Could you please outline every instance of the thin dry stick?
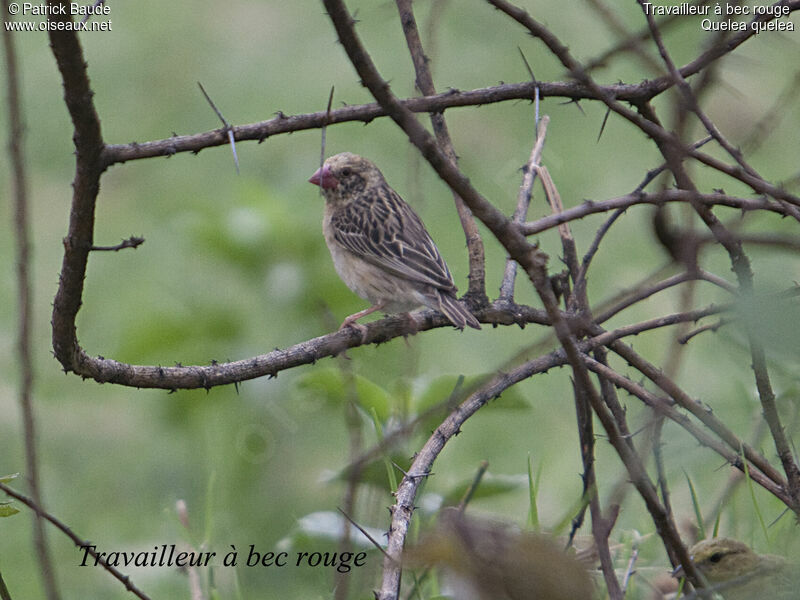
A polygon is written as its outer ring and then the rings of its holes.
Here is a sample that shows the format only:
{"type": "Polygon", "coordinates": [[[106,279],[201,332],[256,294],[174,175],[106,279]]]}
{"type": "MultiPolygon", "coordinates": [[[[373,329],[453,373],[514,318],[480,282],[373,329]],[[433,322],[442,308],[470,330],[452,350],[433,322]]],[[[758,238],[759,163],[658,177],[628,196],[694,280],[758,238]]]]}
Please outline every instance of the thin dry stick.
{"type": "MultiPolygon", "coordinates": [[[[523,177],[517,197],[517,205],[512,220],[516,223],[523,223],[527,215],[532,195],[532,190],[537,172],[537,167],[540,163],[549,122],[549,115],[544,115],[541,119],[538,126],[536,140],[527,163],[523,168],[523,177]]],[[[515,282],[516,280],[517,262],[508,257],[506,264],[504,275],[501,285],[498,300],[502,301],[513,302],[515,282]]]]}
{"type": "Polygon", "coordinates": [[[579,205],[566,209],[562,213],[541,218],[535,221],[528,221],[522,225],[521,229],[525,235],[534,235],[570,221],[580,219],[588,215],[607,212],[613,210],[619,210],[623,211],[630,207],[638,205],[651,205],[658,206],[666,203],[675,202],[686,203],[692,198],[699,202],[709,206],[723,206],[740,209],[745,211],[764,210],[783,216],[788,216],[792,214],[783,204],[766,198],[740,198],[717,192],[706,194],[697,194],[684,190],[671,189],[650,194],[643,192],[636,192],[615,198],[601,201],[594,201],[588,200],[579,205]]]}
{"type": "MultiPolygon", "coordinates": [[[[202,587],[199,570],[197,566],[193,565],[189,565],[187,572],[187,580],[191,600],[206,600],[202,587]]],[[[179,521],[188,534],[191,531],[189,517],[188,506],[185,500],[178,499],[175,506],[177,516],[179,521]]],[[[191,545],[181,543],[181,549],[187,548],[189,550],[197,552],[198,550],[191,545]]]]}
{"type": "MultiPolygon", "coordinates": [[[[732,294],[737,294],[737,289],[726,281],[708,272],[699,269],[693,272],[686,271],[675,275],[647,287],[638,286],[634,287],[634,292],[621,300],[613,303],[610,307],[600,307],[604,310],[595,319],[595,323],[602,323],[627,308],[661,291],[681,283],[696,280],[708,281],[732,294]]],[[[610,304],[606,301],[605,305],[610,304]]]]}
{"type": "Polygon", "coordinates": [[[235,145],[235,139],[234,128],[229,124],[208,94],[201,83],[198,81],[198,85],[205,98],[223,124],[223,129],[230,143],[236,169],[236,173],[239,174],[239,163],[235,145]]]}
{"type": "MultiPolygon", "coordinates": [[[[334,86],[331,86],[326,111],[326,116],[321,127],[321,136],[320,159],[319,166],[320,170],[323,168],[325,159],[326,143],[327,126],[330,120],[332,105],[334,94],[334,86]]],[[[320,186],[319,191],[321,197],[324,189],[320,186]]]]}
{"type": "MultiPolygon", "coordinates": [[[[465,236],[469,259],[469,283],[468,296],[472,298],[480,305],[486,303],[485,280],[485,262],[484,247],[474,218],[461,197],[455,191],[451,190],[465,236]]],[[[414,14],[411,0],[396,0],[401,22],[416,74],[416,85],[423,95],[431,96],[436,94],[428,59],[424,52],[414,14]]],[[[431,122],[438,144],[453,164],[457,164],[457,158],[443,113],[439,111],[430,113],[431,122]]]]}
{"type": "MultiPolygon", "coordinates": [[[[7,78],[8,112],[10,127],[8,143],[13,191],[14,213],[14,234],[16,245],[16,256],[19,317],[17,342],[20,370],[19,399],[24,431],[24,443],[27,477],[32,497],[37,507],[43,506],[40,484],[39,465],[37,453],[37,432],[33,402],[34,373],[31,350],[32,308],[33,293],[30,272],[31,250],[26,166],[24,156],[24,130],[16,52],[12,33],[4,28],[3,37],[7,78]]],[[[49,552],[41,514],[37,509],[33,522],[33,540],[46,597],[50,600],[58,600],[59,595],[54,568],[49,552]]],[[[6,15],[10,14],[8,0],[2,0],[2,24],[6,23],[6,15]]]]}
{"type": "MultiPolygon", "coordinates": [[[[346,399],[344,410],[345,422],[348,434],[349,442],[348,454],[351,466],[361,454],[363,442],[362,422],[358,407],[359,396],[354,372],[350,361],[342,354],[338,359],[339,371],[343,377],[346,399]]],[[[347,516],[355,513],[362,470],[358,468],[351,468],[347,474],[346,487],[343,499],[343,507],[339,510],[347,516]]],[[[337,571],[335,575],[335,586],[334,600],[344,600],[348,597],[350,582],[348,574],[337,571]]],[[[350,528],[344,524],[339,542],[339,553],[350,552],[352,548],[352,541],[350,537],[350,528]]]]}

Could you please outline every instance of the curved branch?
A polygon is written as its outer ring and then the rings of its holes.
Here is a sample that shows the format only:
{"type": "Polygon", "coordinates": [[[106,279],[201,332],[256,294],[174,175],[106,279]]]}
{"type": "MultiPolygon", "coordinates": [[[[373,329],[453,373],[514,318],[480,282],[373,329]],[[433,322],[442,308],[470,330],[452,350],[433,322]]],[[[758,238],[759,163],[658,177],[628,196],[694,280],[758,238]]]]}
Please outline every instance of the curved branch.
{"type": "MultiPolygon", "coordinates": [[[[276,377],[280,371],[315,362],[323,358],[336,356],[349,349],[364,345],[384,343],[397,337],[412,335],[419,331],[450,326],[449,319],[436,312],[427,310],[414,313],[414,325],[404,316],[391,316],[365,325],[366,333],[349,328],[298,343],[283,350],[276,349],[269,353],[237,361],[222,363],[213,362],[209,365],[178,365],[170,367],[155,365],[133,365],[102,357],[91,357],[79,346],[64,368],[86,378],[90,378],[102,383],[110,383],[140,388],[175,389],[209,389],[216,386],[232,384],[264,376],[276,377]]],[[[505,303],[491,305],[474,313],[483,322],[495,324],[524,326],[529,323],[548,325],[549,321],[544,311],[521,305],[510,305],[505,303]]]]}
{"type": "MultiPolygon", "coordinates": [[[[49,31],[50,45],[62,77],[65,101],[73,123],[74,132],[73,139],[76,150],[76,166],[68,232],[64,240],[64,254],[57,293],[53,305],[52,328],[52,339],[55,356],[66,369],[73,364],[81,350],[77,340],[75,320],[82,303],[83,285],[89,252],[93,244],[95,202],[99,189],[99,179],[105,167],[101,159],[104,144],[99,121],[92,99],[93,93],[91,89],[81,46],[76,33],[70,30],[59,31],[55,26],[49,31]]],[[[55,10],[48,15],[48,21],[70,20],[68,3],[63,1],[56,3],[63,7],[63,16],[55,10]]]]}

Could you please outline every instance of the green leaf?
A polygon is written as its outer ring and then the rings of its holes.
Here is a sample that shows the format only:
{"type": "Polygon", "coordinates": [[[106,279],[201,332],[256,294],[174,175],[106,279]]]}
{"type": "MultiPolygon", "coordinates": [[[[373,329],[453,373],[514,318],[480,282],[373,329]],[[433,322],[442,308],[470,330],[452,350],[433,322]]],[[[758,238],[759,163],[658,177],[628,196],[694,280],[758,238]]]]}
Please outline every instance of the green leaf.
{"type": "Polygon", "coordinates": [[[749,466],[744,454],[744,450],[742,446],[740,449],[740,455],[744,468],[744,472],[747,485],[753,505],[754,509],[759,520],[760,525],[768,546],[770,542],[768,531],[763,514],[758,504],[756,497],[753,483],[750,475],[749,466]]]}
{"type": "Polygon", "coordinates": [[[13,506],[9,502],[0,503],[0,518],[4,517],[8,517],[21,512],[13,506]]]}
{"type": "Polygon", "coordinates": [[[19,476],[19,473],[16,473],[4,476],[0,476],[0,483],[8,483],[15,479],[19,476]]]}
{"type": "Polygon", "coordinates": [[[528,523],[536,532],[540,532],[540,525],[538,512],[537,499],[539,488],[540,477],[542,472],[541,466],[534,477],[531,457],[529,453],[527,464],[527,473],[529,492],[529,510],[528,523]]]}
{"type": "MultiPolygon", "coordinates": [[[[527,477],[524,475],[494,475],[487,472],[483,477],[480,483],[474,491],[471,497],[472,500],[497,496],[509,493],[517,490],[527,485],[527,477]]],[[[451,488],[444,496],[444,503],[449,506],[458,504],[469,487],[473,484],[474,478],[471,477],[460,482],[451,488]]]]}
{"type": "Polygon", "coordinates": [[[687,473],[684,470],[684,472],[689,488],[693,506],[697,521],[698,529],[698,539],[706,539],[706,534],[699,501],[693,484],[687,473]]]}
{"type": "Polygon", "coordinates": [[[310,394],[332,405],[339,406],[351,399],[369,415],[374,410],[378,417],[382,422],[386,421],[391,413],[391,397],[387,390],[366,378],[359,375],[352,375],[352,383],[348,380],[350,376],[335,368],[318,368],[300,377],[296,383],[297,389],[305,393],[310,394]]]}

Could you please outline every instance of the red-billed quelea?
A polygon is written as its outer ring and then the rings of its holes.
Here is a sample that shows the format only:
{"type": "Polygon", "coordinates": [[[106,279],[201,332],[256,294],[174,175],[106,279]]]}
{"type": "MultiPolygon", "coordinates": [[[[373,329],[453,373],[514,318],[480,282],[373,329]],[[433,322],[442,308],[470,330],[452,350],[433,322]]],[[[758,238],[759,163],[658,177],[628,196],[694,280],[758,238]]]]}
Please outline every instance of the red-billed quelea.
{"type": "Polygon", "coordinates": [[[466,325],[480,330],[479,321],[455,298],[457,290],[448,267],[419,217],[407,203],[388,185],[379,169],[370,161],[351,153],[341,153],[327,159],[308,181],[320,187],[325,200],[323,232],[337,272],[349,288],[359,296],[371,302],[372,306],[347,317],[339,328],[352,327],[365,332],[364,326],[357,323],[358,319],[379,310],[388,313],[407,312],[422,305],[443,313],[456,328],[463,329],[466,325]]]}

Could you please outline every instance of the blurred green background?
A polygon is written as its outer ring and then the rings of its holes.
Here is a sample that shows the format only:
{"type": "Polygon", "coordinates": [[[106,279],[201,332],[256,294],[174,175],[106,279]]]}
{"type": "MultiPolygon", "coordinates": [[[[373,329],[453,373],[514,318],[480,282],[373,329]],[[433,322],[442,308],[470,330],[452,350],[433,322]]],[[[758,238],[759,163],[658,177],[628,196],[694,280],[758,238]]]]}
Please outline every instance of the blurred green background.
{"type": "MultiPolygon", "coordinates": [[[[172,394],[104,385],[63,374],[51,353],[49,323],[68,218],[74,164],[70,125],[60,81],[45,33],[14,34],[21,65],[33,241],[35,396],[43,490],[47,508],[102,551],[147,551],[160,544],[205,542],[221,556],[231,548],[267,551],[292,541],[299,550],[334,549],[334,544],[298,534],[298,520],[340,507],[346,485],[334,477],[349,461],[346,405],[331,389],[341,363],[330,360],[238,386],[172,394]],[[186,533],[174,513],[179,498],[187,503],[192,533],[186,533]]],[[[319,130],[237,144],[242,174],[236,175],[228,146],[114,166],[101,178],[94,243],[112,245],[133,234],[147,238],[138,250],[91,254],[77,334],[86,352],[137,364],[198,364],[247,358],[324,334],[365,304],[337,279],[321,234],[322,199],[307,180],[319,163],[319,130]]],[[[112,32],[80,34],[106,142],[138,142],[216,129],[220,124],[196,86],[199,80],[232,125],[324,109],[332,84],[336,106],[369,102],[319,2],[234,1],[223,3],[110,2],[112,32]]],[[[445,449],[419,501],[421,520],[471,477],[483,459],[505,493],[475,500],[471,510],[525,524],[528,515],[527,462],[540,472],[539,517],[545,531],[566,519],[581,497],[580,463],[569,374],[564,368],[527,382],[477,414],[445,449]]],[[[364,384],[364,403],[376,403],[386,431],[436,396],[445,399],[456,375],[472,376],[509,368],[508,359],[542,339],[544,330],[533,326],[459,332],[446,328],[382,345],[351,350],[348,368],[375,385],[364,384]]],[[[563,70],[535,39],[484,2],[415,2],[438,90],[475,88],[528,79],[518,48],[522,48],[539,81],[564,80],[563,70]]],[[[541,110],[552,117],[544,157],[566,206],[626,194],[660,161],[655,147],[613,115],[597,140],[605,110],[595,103],[546,99],[541,110]]],[[[449,193],[392,122],[380,120],[329,127],[326,154],[350,150],[375,160],[391,184],[419,211],[463,291],[467,288],[464,242],[449,193]]],[[[533,106],[521,101],[446,112],[462,168],[486,197],[510,214],[533,139],[533,106]]],[[[733,143],[740,145],[795,75],[798,35],[763,33],[722,62],[714,90],[704,101],[710,115],[733,143]]],[[[692,340],[678,380],[745,439],[752,439],[760,411],[741,331],[732,327],[692,340]]],[[[26,490],[20,412],[17,401],[16,291],[9,171],[0,172],[6,229],[0,240],[0,474],[22,472],[15,487],[26,490]]],[[[633,208],[615,225],[594,261],[588,290],[593,303],[609,298],[668,261],[651,236],[649,208],[633,208]]],[[[666,425],[664,450],[677,518],[682,524],[694,520],[685,470],[709,513],[731,470],[673,425],[666,425]]],[[[331,568],[215,569],[214,585],[221,597],[329,598],[335,582],[331,568]]],[[[349,2],[365,44],[398,96],[414,95],[413,72],[393,2],[349,2]]],[[[522,2],[584,61],[612,46],[616,39],[587,2],[522,2]]],[[[790,433],[798,433],[798,315],[767,313],[771,365],[790,433]]],[[[0,520],[0,568],[14,599],[42,596],[31,541],[31,514],[0,520]]],[[[51,527],[48,534],[64,598],[126,598],[128,593],[101,569],[79,566],[81,553],[51,527]]],[[[742,485],[722,511],[721,531],[772,552],[798,551],[797,532],[787,514],[763,537],[750,496],[742,485]]],[[[749,160],[765,177],[778,181],[798,174],[800,104],[795,100],[780,110],[778,126],[749,160]]],[[[646,577],[669,566],[642,503],[631,494],[616,525],[622,566],[633,539],[644,535],[639,572],[646,577]]],[[[761,291],[784,289],[800,278],[797,255],[755,248],[750,253],[761,291]]],[[[186,576],[174,569],[123,569],[152,599],[189,597],[186,576]]],[[[364,525],[385,531],[391,498],[384,470],[380,484],[362,488],[355,516],[364,525]]],[[[684,17],[665,36],[678,65],[697,55],[710,40],[695,18],[684,17]]],[[[678,311],[679,291],[671,290],[617,316],[611,326],[678,311]]],[[[594,74],[602,82],[637,82],[657,75],[629,56],[594,74]]],[[[601,434],[597,448],[601,499],[626,477],[601,434]]],[[[371,551],[366,566],[351,575],[352,597],[370,598],[381,560],[371,551]]],[[[670,332],[658,331],[633,339],[634,348],[658,364],[665,360],[670,332]]],[[[495,297],[505,262],[501,247],[486,233],[488,293],[495,297]]],[[[762,214],[746,220],[749,230],[797,234],[797,224],[762,214]]],[[[579,250],[586,251],[603,214],[572,224],[579,250]]],[[[742,186],[700,170],[702,188],[749,194],[742,186]]],[[[631,3],[611,10],[632,31],[644,27],[642,12],[631,3]]],[[[727,257],[715,249],[704,254],[706,267],[733,282],[727,257]]],[[[769,522],[780,516],[781,505],[756,489],[757,505],[769,522]]],[[[560,244],[555,229],[538,238],[559,271],[560,244]]],[[[697,306],[729,300],[709,285],[699,284],[697,306]]],[[[648,422],[637,401],[625,398],[633,431],[648,422]]],[[[409,458],[435,425],[425,426],[398,453],[409,458]]],[[[378,440],[371,416],[361,413],[364,445],[378,440]]],[[[538,187],[529,216],[549,214],[538,187]]],[[[518,282],[518,300],[537,304],[527,284],[518,282]]],[[[670,94],[655,103],[668,123],[670,94]]],[[[302,522],[319,531],[325,521],[318,515],[302,522]]],[[[632,597],[643,597],[648,588],[636,578],[632,597]]],[[[775,458],[771,440],[760,437],[766,457],[775,458]]],[[[8,132],[6,110],[0,110],[0,130],[8,132]]],[[[720,217],[737,219],[735,211],[719,211],[720,217]]]]}

